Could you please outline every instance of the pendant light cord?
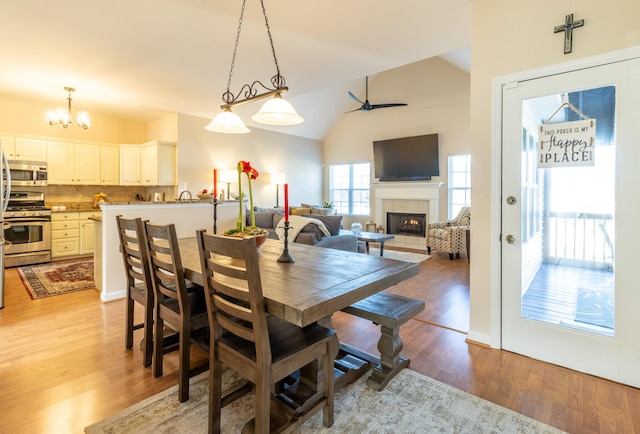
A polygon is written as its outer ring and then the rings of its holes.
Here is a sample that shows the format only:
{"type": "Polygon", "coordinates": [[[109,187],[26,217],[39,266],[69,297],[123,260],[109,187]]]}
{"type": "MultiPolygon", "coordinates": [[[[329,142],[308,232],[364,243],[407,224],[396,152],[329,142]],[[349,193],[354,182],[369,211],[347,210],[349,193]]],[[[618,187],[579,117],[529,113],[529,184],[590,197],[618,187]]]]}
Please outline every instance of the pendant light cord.
{"type": "MultiPolygon", "coordinates": [[[[226,90],[222,96],[222,100],[227,104],[231,103],[235,100],[236,96],[230,92],[231,83],[239,42],[245,9],[246,7],[246,0],[243,0],[235,42],[226,90]]],[[[276,74],[271,79],[271,83],[276,89],[280,89],[286,87],[286,81],[280,72],[269,24],[263,0],[260,0],[261,5],[267,32],[272,52],[274,63],[276,67],[276,74]]]]}

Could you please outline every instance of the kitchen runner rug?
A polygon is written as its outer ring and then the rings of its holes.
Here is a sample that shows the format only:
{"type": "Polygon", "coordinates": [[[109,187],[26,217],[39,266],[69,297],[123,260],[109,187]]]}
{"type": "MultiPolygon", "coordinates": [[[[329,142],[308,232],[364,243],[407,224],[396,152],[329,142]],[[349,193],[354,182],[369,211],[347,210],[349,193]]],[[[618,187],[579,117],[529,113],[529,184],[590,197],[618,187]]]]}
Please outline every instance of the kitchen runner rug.
{"type": "Polygon", "coordinates": [[[64,261],[20,267],[17,270],[25,287],[32,299],[37,299],[89,289],[95,288],[93,268],[93,259],[81,259],[77,260],[64,261]]]}
{"type": "MultiPolygon", "coordinates": [[[[299,433],[400,433],[404,434],[419,433],[520,433],[562,433],[556,429],[515,412],[432,379],[409,369],[403,369],[380,393],[366,386],[366,374],[354,383],[343,388],[335,397],[335,423],[329,430],[322,425],[322,410],[294,432],[299,433]]],[[[181,405],[178,401],[177,386],[172,387],[99,422],[85,428],[85,434],[152,433],[206,433],[208,413],[208,371],[191,380],[190,399],[181,405]]],[[[221,433],[239,433],[245,424],[254,417],[255,394],[251,393],[222,408],[221,433]]],[[[223,390],[227,390],[231,382],[224,375],[234,376],[230,369],[223,374],[223,390]]]]}

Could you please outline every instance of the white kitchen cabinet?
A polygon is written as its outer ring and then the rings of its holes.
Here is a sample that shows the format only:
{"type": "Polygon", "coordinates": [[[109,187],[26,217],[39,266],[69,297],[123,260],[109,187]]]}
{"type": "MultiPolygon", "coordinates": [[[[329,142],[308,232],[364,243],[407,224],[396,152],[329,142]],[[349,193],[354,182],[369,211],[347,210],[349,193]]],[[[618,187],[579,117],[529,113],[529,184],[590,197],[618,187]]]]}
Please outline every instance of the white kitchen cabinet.
{"type": "Polygon", "coordinates": [[[80,254],[80,212],[53,212],[51,218],[52,249],[51,254],[52,258],[76,255],[80,254]]]}
{"type": "Polygon", "coordinates": [[[63,142],[57,142],[47,141],[48,169],[48,184],[67,184],[100,185],[100,145],[78,144],[63,142]]]}
{"type": "Polygon", "coordinates": [[[141,185],[141,177],[140,172],[141,168],[140,157],[140,149],[139,145],[120,145],[120,185],[141,185]]]}
{"type": "Polygon", "coordinates": [[[120,185],[176,185],[176,145],[173,143],[158,141],[153,141],[138,145],[121,145],[120,150],[120,185]]]}
{"type": "Polygon", "coordinates": [[[46,161],[47,149],[45,140],[33,139],[17,137],[3,136],[0,139],[2,145],[2,149],[9,160],[45,161],[46,161]]]}
{"type": "Polygon", "coordinates": [[[79,144],[75,144],[75,183],[86,185],[101,185],[101,150],[99,145],[79,144]]]}
{"type": "Polygon", "coordinates": [[[118,146],[102,145],[100,148],[100,169],[101,185],[119,185],[120,175],[120,157],[119,155],[120,151],[118,146]]]}
{"type": "Polygon", "coordinates": [[[80,244],[79,252],[81,255],[88,254],[92,254],[94,251],[94,220],[89,219],[92,217],[101,217],[101,213],[98,209],[97,211],[83,211],[79,213],[80,239],[80,244]]]}

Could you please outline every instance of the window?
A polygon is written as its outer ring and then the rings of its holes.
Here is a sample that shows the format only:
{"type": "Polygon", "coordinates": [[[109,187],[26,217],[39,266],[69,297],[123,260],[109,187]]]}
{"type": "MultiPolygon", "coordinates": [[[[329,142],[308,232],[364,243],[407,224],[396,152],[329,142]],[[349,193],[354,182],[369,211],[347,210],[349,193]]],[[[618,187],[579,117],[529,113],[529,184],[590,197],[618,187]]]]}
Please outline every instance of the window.
{"type": "Polygon", "coordinates": [[[449,219],[454,218],[463,206],[470,206],[470,162],[471,158],[469,154],[463,155],[452,155],[448,157],[448,209],[449,219]]]}
{"type": "Polygon", "coordinates": [[[339,214],[354,215],[370,215],[370,163],[360,163],[356,164],[352,164],[330,165],[330,198],[339,214]]]}

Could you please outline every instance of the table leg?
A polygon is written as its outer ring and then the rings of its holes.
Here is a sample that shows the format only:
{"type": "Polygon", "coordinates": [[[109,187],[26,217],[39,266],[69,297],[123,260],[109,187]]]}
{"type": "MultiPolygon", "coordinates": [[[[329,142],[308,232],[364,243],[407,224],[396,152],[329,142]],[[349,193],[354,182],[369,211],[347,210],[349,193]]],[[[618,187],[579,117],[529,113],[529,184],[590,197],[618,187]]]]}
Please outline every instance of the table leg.
{"type": "Polygon", "coordinates": [[[369,254],[370,249],[369,242],[370,241],[365,241],[366,249],[366,254],[369,254]]]}
{"type": "Polygon", "coordinates": [[[381,241],[380,244],[380,254],[381,258],[383,256],[384,246],[384,241],[381,241]]]}

